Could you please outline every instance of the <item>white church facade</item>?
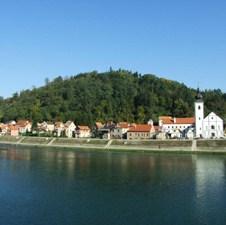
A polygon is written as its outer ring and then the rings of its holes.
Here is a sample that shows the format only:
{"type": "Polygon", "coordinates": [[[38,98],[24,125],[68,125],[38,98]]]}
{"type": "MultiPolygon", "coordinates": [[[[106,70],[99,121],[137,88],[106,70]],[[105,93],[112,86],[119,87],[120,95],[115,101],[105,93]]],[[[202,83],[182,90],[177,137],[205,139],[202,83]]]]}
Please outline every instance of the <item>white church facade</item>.
{"type": "Polygon", "coordinates": [[[223,120],[213,112],[211,112],[208,116],[204,118],[204,102],[202,96],[198,90],[198,93],[196,97],[195,106],[195,137],[198,138],[203,138],[207,139],[214,138],[220,138],[224,137],[223,120]]]}

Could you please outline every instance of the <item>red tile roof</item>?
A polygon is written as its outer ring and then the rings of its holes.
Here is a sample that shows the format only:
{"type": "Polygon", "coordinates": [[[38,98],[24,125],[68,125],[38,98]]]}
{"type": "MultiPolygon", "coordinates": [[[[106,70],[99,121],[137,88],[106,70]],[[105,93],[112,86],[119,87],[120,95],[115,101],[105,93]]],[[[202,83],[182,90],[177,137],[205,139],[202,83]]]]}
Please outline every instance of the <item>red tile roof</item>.
{"type": "Polygon", "coordinates": [[[82,125],[80,126],[79,124],[78,128],[81,130],[87,130],[87,131],[91,129],[87,126],[82,125]]]}
{"type": "Polygon", "coordinates": [[[118,128],[126,128],[124,129],[131,127],[131,125],[129,123],[125,122],[119,122],[117,125],[118,128]]]}
{"type": "Polygon", "coordinates": [[[162,120],[162,123],[165,124],[193,124],[195,123],[195,119],[194,117],[178,118],[174,118],[170,116],[162,116],[158,118],[160,119],[158,120],[162,120]]]}
{"type": "Polygon", "coordinates": [[[153,126],[145,124],[139,124],[135,125],[135,126],[130,128],[128,132],[150,132],[153,128],[153,126]]]}

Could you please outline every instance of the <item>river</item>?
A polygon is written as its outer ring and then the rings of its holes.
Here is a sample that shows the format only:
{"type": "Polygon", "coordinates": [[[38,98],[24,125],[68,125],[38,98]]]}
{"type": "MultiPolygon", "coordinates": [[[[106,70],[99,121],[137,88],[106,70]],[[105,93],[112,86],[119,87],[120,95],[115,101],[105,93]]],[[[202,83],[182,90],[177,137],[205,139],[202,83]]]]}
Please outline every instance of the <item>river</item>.
{"type": "Polygon", "coordinates": [[[0,153],[0,224],[5,225],[103,225],[177,225],[208,225],[222,225],[226,223],[226,155],[167,154],[113,152],[94,151],[48,150],[26,149],[10,149],[6,150],[2,149],[0,153]]]}

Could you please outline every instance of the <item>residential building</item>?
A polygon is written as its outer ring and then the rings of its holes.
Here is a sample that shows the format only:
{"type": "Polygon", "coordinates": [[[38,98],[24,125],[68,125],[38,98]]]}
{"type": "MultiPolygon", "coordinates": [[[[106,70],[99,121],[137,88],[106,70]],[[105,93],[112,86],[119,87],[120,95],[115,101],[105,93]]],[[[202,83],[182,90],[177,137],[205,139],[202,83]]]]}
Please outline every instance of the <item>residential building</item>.
{"type": "Polygon", "coordinates": [[[121,139],[125,138],[127,137],[127,133],[129,129],[132,125],[126,122],[120,122],[120,124],[119,122],[113,130],[112,133],[112,138],[121,139]]]}
{"type": "Polygon", "coordinates": [[[19,128],[15,125],[9,125],[8,129],[9,127],[9,132],[10,136],[19,136],[19,128]]]}
{"type": "Polygon", "coordinates": [[[83,124],[83,126],[79,125],[76,127],[76,137],[81,138],[87,138],[91,137],[91,131],[89,127],[88,126],[84,126],[83,124]]]}
{"type": "Polygon", "coordinates": [[[21,134],[23,134],[27,132],[31,132],[32,128],[32,123],[30,121],[26,120],[18,120],[16,124],[17,128],[18,127],[20,135],[21,134]]]}
{"type": "Polygon", "coordinates": [[[45,121],[41,123],[37,123],[37,127],[39,132],[45,132],[52,133],[55,129],[55,125],[51,122],[47,122],[45,121]]]}
{"type": "Polygon", "coordinates": [[[137,140],[144,139],[151,139],[155,133],[155,130],[153,125],[147,124],[134,124],[134,126],[130,127],[127,133],[127,138],[128,140],[132,140],[139,139],[137,140]]]}
{"type": "Polygon", "coordinates": [[[75,137],[75,131],[76,127],[74,123],[74,122],[71,121],[67,121],[64,126],[65,128],[65,133],[66,137],[70,138],[75,137]]]}
{"type": "Polygon", "coordinates": [[[55,124],[55,133],[57,137],[63,136],[65,129],[64,123],[62,122],[58,122],[60,121],[56,122],[55,122],[54,126],[55,124]]]}
{"type": "Polygon", "coordinates": [[[195,118],[193,117],[178,118],[169,116],[160,116],[159,119],[159,128],[161,132],[166,134],[166,137],[171,138],[191,138],[191,132],[194,128],[195,124],[195,118]],[[189,136],[188,134],[189,132],[189,136]]]}

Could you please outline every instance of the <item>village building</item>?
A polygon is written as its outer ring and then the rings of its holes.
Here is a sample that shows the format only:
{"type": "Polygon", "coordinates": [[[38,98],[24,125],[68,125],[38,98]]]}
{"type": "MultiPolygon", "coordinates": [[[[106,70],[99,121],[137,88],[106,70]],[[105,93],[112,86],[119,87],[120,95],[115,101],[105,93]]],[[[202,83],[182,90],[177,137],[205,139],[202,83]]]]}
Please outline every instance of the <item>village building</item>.
{"type": "Polygon", "coordinates": [[[130,127],[127,133],[127,139],[130,140],[134,140],[149,139],[153,138],[154,134],[155,134],[155,130],[153,125],[147,124],[134,124],[134,126],[130,127]]]}
{"type": "Polygon", "coordinates": [[[75,122],[69,121],[67,121],[64,126],[65,128],[65,136],[69,138],[75,137],[75,131],[76,127],[74,123],[75,122]]]}
{"type": "Polygon", "coordinates": [[[208,116],[204,118],[204,103],[203,98],[201,94],[198,89],[195,104],[195,134],[196,138],[203,138],[207,139],[212,138],[223,138],[224,136],[223,120],[213,112],[211,112],[208,116]]]}
{"type": "Polygon", "coordinates": [[[32,128],[32,123],[30,121],[26,120],[18,120],[16,124],[17,128],[18,126],[19,132],[20,134],[24,134],[28,132],[31,132],[32,128]]]}
{"type": "Polygon", "coordinates": [[[8,125],[3,123],[0,123],[0,135],[3,136],[7,134],[8,132],[8,125]]]}
{"type": "Polygon", "coordinates": [[[65,127],[63,122],[55,122],[54,127],[55,125],[55,130],[54,131],[56,136],[59,137],[63,136],[64,130],[65,132],[65,127]]]}
{"type": "Polygon", "coordinates": [[[97,124],[96,122],[96,130],[95,132],[97,137],[105,139],[111,139],[114,128],[115,130],[116,124],[114,122],[110,121],[108,122],[104,125],[100,124],[102,123],[97,124]],[[101,125],[103,126],[100,126],[101,125]]]}
{"type": "Polygon", "coordinates": [[[91,130],[88,126],[84,126],[78,125],[76,128],[76,137],[79,138],[87,138],[91,137],[91,130]]]}
{"type": "Polygon", "coordinates": [[[51,122],[47,122],[45,121],[41,123],[37,123],[37,128],[39,132],[42,132],[53,133],[54,129],[55,131],[55,125],[51,122]]]}
{"type": "Polygon", "coordinates": [[[113,139],[114,138],[117,139],[121,139],[125,138],[126,140],[128,130],[129,130],[132,125],[126,122],[119,122],[113,130],[111,135],[113,139]]]}
{"type": "Polygon", "coordinates": [[[15,125],[9,125],[8,127],[8,131],[10,136],[15,136],[15,137],[19,136],[19,128],[15,125]]]}
{"type": "Polygon", "coordinates": [[[193,117],[178,118],[169,116],[160,116],[159,119],[159,128],[162,134],[163,133],[164,134],[166,138],[189,138],[189,139],[193,138],[195,121],[195,118],[193,117]]]}

